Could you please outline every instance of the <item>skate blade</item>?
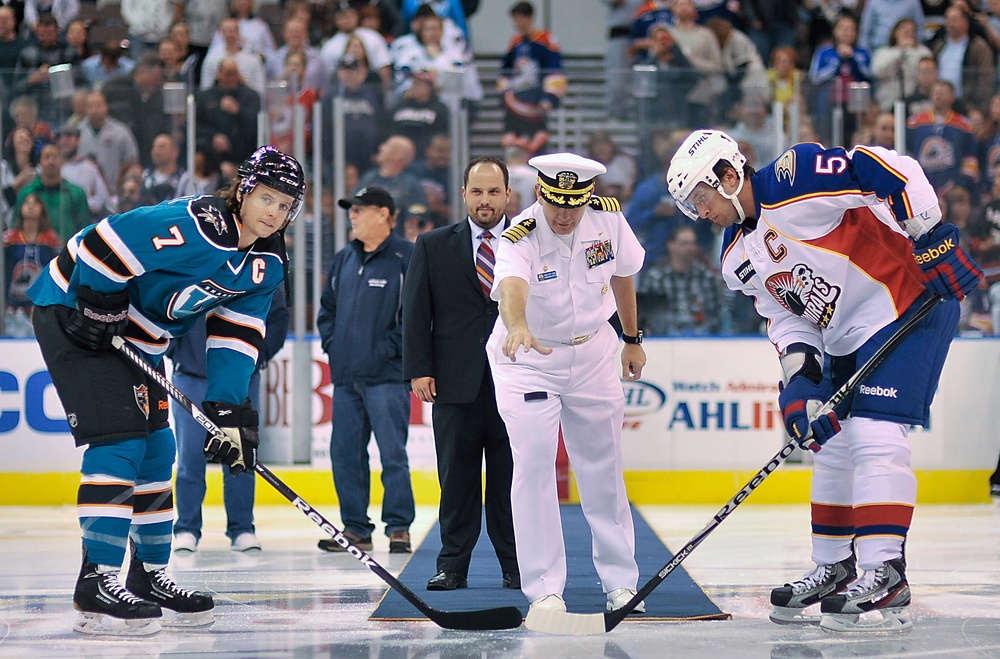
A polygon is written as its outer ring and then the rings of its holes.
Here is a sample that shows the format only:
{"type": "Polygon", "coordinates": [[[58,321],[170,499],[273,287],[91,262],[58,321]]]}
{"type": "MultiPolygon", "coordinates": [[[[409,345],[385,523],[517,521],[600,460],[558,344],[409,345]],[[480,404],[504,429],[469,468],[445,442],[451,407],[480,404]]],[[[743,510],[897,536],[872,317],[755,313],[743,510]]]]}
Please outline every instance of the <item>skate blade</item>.
{"type": "Polygon", "coordinates": [[[805,609],[784,607],[772,605],[772,610],[769,616],[770,621],[776,624],[783,625],[812,625],[819,624],[821,619],[819,615],[806,613],[805,609]]]}
{"type": "Polygon", "coordinates": [[[903,632],[912,628],[912,619],[907,609],[901,608],[889,608],[863,614],[823,614],[820,626],[824,631],[834,633],[876,633],[880,632],[891,633],[903,632]]]}
{"type": "Polygon", "coordinates": [[[213,624],[215,620],[213,611],[211,610],[201,612],[189,613],[179,613],[163,608],[163,615],[162,626],[169,628],[185,628],[207,626],[213,624]]]}
{"type": "Polygon", "coordinates": [[[78,617],[73,627],[74,632],[85,635],[102,636],[146,636],[158,633],[161,629],[161,622],[159,618],[122,619],[99,613],[79,612],[78,617]]]}

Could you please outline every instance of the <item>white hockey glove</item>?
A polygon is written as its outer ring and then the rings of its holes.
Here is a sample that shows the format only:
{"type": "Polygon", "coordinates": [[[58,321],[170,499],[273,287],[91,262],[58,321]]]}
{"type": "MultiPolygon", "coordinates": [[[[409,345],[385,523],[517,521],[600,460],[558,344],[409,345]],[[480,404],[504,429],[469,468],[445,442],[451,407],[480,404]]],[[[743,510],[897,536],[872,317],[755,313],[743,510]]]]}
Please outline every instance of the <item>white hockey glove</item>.
{"type": "Polygon", "coordinates": [[[231,474],[235,476],[246,470],[254,472],[256,465],[256,455],[259,444],[258,426],[260,420],[248,399],[238,406],[226,403],[206,401],[203,405],[204,414],[223,431],[224,437],[220,438],[208,432],[204,451],[209,461],[222,463],[229,466],[231,474]]]}

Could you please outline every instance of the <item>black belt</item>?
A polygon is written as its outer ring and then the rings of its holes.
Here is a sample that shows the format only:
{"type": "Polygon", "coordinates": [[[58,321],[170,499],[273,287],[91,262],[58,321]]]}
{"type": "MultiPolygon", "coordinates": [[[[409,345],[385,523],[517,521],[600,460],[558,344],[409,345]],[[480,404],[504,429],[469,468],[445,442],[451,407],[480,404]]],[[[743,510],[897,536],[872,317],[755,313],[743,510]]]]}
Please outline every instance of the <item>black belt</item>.
{"type": "Polygon", "coordinates": [[[610,28],[609,33],[609,39],[622,38],[631,36],[631,32],[632,30],[630,26],[619,26],[610,28]]]}

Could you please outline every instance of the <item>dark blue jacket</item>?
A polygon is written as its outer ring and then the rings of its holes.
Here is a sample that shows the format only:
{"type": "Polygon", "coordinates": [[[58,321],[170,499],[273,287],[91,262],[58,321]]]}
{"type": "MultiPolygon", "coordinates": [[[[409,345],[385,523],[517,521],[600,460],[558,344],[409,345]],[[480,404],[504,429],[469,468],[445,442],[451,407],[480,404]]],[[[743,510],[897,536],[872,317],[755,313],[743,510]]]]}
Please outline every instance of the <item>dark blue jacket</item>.
{"type": "Polygon", "coordinates": [[[361,243],[356,240],[336,254],[322,296],[317,325],[323,349],[329,357],[331,381],[335,386],[357,382],[372,384],[402,381],[402,295],[403,279],[413,251],[413,243],[392,233],[374,252],[365,253],[361,243]]]}

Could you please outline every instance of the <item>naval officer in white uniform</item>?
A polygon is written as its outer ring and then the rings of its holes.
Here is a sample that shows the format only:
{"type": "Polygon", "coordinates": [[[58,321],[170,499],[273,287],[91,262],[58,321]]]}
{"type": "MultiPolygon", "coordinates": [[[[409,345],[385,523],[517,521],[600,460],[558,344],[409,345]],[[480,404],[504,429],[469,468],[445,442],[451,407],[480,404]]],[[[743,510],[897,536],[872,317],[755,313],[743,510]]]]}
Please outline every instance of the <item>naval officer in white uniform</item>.
{"type": "Polygon", "coordinates": [[[512,511],[522,590],[533,606],[565,611],[566,556],[560,521],[555,468],[560,422],[566,447],[577,481],[582,507],[592,532],[594,564],[608,598],[608,610],[622,607],[635,593],[639,573],[634,557],[634,526],[624,485],[621,446],[624,398],[616,360],[620,339],[608,320],[617,309],[626,341],[621,358],[621,379],[638,380],[646,360],[637,323],[633,276],[642,267],[644,252],[614,198],[592,196],[596,177],[607,170],[601,163],[572,154],[562,153],[535,157],[528,162],[537,169],[536,194],[538,201],[520,214],[503,234],[497,249],[492,297],[499,302],[500,317],[486,346],[501,415],[507,427],[513,455],[512,511]]]}

